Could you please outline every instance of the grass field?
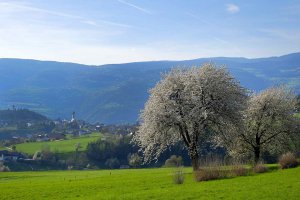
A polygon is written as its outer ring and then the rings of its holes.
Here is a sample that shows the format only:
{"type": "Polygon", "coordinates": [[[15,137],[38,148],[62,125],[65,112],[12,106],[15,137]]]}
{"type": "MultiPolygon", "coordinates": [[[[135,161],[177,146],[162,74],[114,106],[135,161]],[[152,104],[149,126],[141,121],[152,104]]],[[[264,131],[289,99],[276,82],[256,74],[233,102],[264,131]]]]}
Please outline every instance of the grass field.
{"type": "Polygon", "coordinates": [[[44,199],[86,199],[90,200],[97,199],[139,199],[143,200],[150,199],[187,199],[256,199],[300,199],[300,166],[299,168],[284,170],[278,170],[271,172],[244,177],[239,177],[227,179],[204,182],[195,182],[192,173],[191,168],[185,168],[185,182],[181,185],[175,185],[172,181],[172,169],[168,168],[154,169],[104,170],[96,171],[59,171],[37,172],[18,172],[0,173],[0,199],[3,200],[21,199],[25,200],[44,199]]]}
{"type": "Polygon", "coordinates": [[[80,150],[82,151],[86,149],[88,143],[92,141],[94,141],[100,138],[100,133],[94,133],[92,134],[86,135],[76,138],[74,138],[66,140],[57,141],[37,142],[33,142],[18,144],[16,146],[17,151],[26,153],[31,155],[35,153],[37,151],[41,150],[43,146],[49,146],[51,151],[58,151],[63,153],[67,153],[75,151],[75,144],[80,143],[82,147],[80,150]]]}

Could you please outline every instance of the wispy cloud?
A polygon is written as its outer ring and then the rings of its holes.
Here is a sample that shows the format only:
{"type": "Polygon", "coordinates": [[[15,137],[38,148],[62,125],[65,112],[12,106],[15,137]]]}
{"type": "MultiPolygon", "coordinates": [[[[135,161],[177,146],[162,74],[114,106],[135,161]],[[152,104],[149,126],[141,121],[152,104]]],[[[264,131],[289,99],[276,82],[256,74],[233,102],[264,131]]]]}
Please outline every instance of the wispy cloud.
{"type": "Polygon", "coordinates": [[[186,12],[185,14],[203,23],[208,25],[212,26],[213,24],[194,14],[189,12],[186,12]]]}
{"type": "Polygon", "coordinates": [[[119,0],[117,1],[125,5],[129,6],[145,13],[150,14],[154,14],[152,12],[146,9],[136,5],[123,0],[119,0]]]}
{"type": "Polygon", "coordinates": [[[284,29],[286,30],[281,29],[265,28],[262,29],[257,29],[262,33],[267,34],[267,37],[273,37],[283,39],[286,41],[292,41],[294,43],[298,43],[298,44],[300,43],[295,41],[300,41],[300,29],[294,28],[296,29],[284,29]]]}
{"type": "MultiPolygon", "coordinates": [[[[1,12],[1,8],[6,8],[11,12],[25,11],[32,12],[36,12],[44,14],[56,16],[70,19],[79,20],[79,22],[93,26],[99,26],[99,25],[96,21],[88,19],[84,17],[76,15],[59,12],[45,9],[34,7],[34,6],[17,3],[4,2],[0,2],[0,10],[1,12]]],[[[119,23],[107,20],[102,19],[97,21],[101,22],[100,23],[109,25],[123,27],[127,28],[131,27],[130,25],[119,23]]]]}
{"type": "Polygon", "coordinates": [[[237,5],[233,4],[227,4],[226,7],[227,12],[231,13],[232,14],[236,13],[240,11],[240,9],[237,5]]]}

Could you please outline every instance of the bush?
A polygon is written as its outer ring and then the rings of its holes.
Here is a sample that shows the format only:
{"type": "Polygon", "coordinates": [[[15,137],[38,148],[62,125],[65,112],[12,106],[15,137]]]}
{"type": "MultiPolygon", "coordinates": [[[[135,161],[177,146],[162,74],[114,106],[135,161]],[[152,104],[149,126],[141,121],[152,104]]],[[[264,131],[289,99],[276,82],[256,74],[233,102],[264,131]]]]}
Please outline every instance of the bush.
{"type": "Polygon", "coordinates": [[[165,165],[163,166],[168,167],[178,167],[182,166],[183,163],[182,158],[181,156],[172,155],[170,158],[165,161],[165,165]]]}
{"type": "Polygon", "coordinates": [[[260,163],[258,164],[256,164],[253,169],[254,172],[257,173],[263,173],[268,171],[268,169],[264,164],[260,163]]]}
{"type": "Polygon", "coordinates": [[[0,166],[0,172],[10,172],[10,170],[8,166],[5,166],[1,161],[0,166]]]}
{"type": "Polygon", "coordinates": [[[206,167],[208,168],[203,168],[196,171],[195,173],[195,177],[196,181],[205,181],[218,179],[225,178],[228,176],[228,172],[225,170],[223,170],[219,167],[206,167]]]}
{"type": "Polygon", "coordinates": [[[183,184],[184,180],[185,176],[184,178],[184,174],[182,170],[183,169],[179,169],[175,171],[173,175],[173,180],[175,184],[183,184]]]}
{"type": "Polygon", "coordinates": [[[250,171],[241,165],[233,165],[231,171],[233,176],[244,176],[248,175],[249,172],[250,171]]]}
{"type": "Polygon", "coordinates": [[[287,153],[286,153],[280,156],[279,160],[279,164],[282,170],[283,169],[292,168],[297,167],[298,163],[296,158],[294,154],[290,152],[289,152],[287,153]]]}
{"type": "Polygon", "coordinates": [[[140,164],[141,166],[142,158],[136,153],[132,154],[129,154],[128,157],[128,161],[129,165],[135,168],[139,166],[140,164]]]}
{"type": "Polygon", "coordinates": [[[225,178],[229,176],[230,171],[225,169],[224,166],[224,162],[222,158],[216,155],[212,154],[200,159],[200,169],[195,172],[195,177],[196,181],[205,181],[219,179],[225,178]]]}
{"type": "Polygon", "coordinates": [[[116,158],[109,158],[111,159],[107,159],[105,163],[105,165],[109,167],[111,169],[115,169],[120,167],[120,163],[118,159],[116,158]]]}

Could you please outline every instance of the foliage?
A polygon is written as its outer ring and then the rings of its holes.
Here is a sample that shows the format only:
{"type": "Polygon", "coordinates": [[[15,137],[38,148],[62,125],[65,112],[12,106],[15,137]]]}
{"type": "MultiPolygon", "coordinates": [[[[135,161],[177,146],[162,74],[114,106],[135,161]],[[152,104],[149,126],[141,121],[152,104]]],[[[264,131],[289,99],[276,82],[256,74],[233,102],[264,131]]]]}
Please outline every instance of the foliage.
{"type": "Polygon", "coordinates": [[[86,153],[82,152],[74,152],[67,157],[65,162],[69,169],[75,169],[77,170],[86,168],[89,165],[90,168],[89,161],[86,155],[86,153]]]}
{"type": "Polygon", "coordinates": [[[298,163],[296,158],[294,154],[290,152],[286,153],[280,156],[279,160],[279,164],[282,169],[292,168],[297,167],[298,163]]]}
{"type": "Polygon", "coordinates": [[[106,161],[112,158],[117,158],[122,165],[127,165],[128,163],[128,154],[130,154],[134,152],[137,152],[137,148],[130,144],[131,136],[125,136],[119,135],[107,134],[102,137],[106,139],[100,139],[96,141],[92,142],[89,143],[87,147],[87,155],[89,159],[95,162],[102,163],[104,164],[106,161]]]}
{"type": "Polygon", "coordinates": [[[14,122],[15,123],[17,124],[19,122],[36,122],[45,121],[49,120],[44,116],[33,111],[31,111],[27,109],[15,109],[11,110],[9,109],[7,110],[0,110],[0,121],[4,121],[10,123],[14,122]]]}
{"type": "Polygon", "coordinates": [[[230,143],[228,147],[229,151],[232,155],[250,153],[253,155],[255,163],[258,163],[261,157],[261,153],[264,151],[271,151],[276,152],[291,148],[292,139],[297,132],[297,126],[299,125],[299,121],[293,114],[296,102],[296,97],[292,90],[284,86],[275,87],[265,90],[260,93],[252,95],[248,102],[247,109],[243,112],[244,120],[244,127],[243,131],[237,132],[232,132],[238,134],[232,136],[232,143],[230,143]]]}
{"type": "Polygon", "coordinates": [[[179,142],[184,143],[189,153],[194,169],[198,169],[198,141],[211,139],[214,133],[222,134],[226,137],[227,132],[235,130],[239,126],[241,117],[239,112],[243,106],[246,98],[245,91],[233,77],[223,68],[218,68],[212,64],[204,64],[201,68],[195,67],[188,69],[175,69],[168,73],[164,77],[150,92],[150,96],[141,115],[141,125],[138,131],[134,136],[133,141],[140,147],[143,152],[145,162],[149,162],[154,159],[158,159],[162,152],[179,142]]]}
{"type": "Polygon", "coordinates": [[[128,159],[128,161],[129,165],[135,168],[142,164],[142,158],[136,153],[132,154],[129,154],[128,159]]]}
{"type": "Polygon", "coordinates": [[[4,165],[3,162],[0,162],[0,172],[10,172],[10,168],[9,167],[4,165]]]}
{"type": "Polygon", "coordinates": [[[120,163],[118,159],[116,158],[110,158],[106,160],[105,165],[109,167],[111,169],[115,169],[120,167],[120,163]]]}
{"type": "Polygon", "coordinates": [[[165,165],[163,166],[168,167],[179,167],[183,165],[182,157],[180,156],[172,155],[170,158],[165,161],[165,165]]]}
{"type": "Polygon", "coordinates": [[[43,132],[44,133],[50,133],[53,128],[54,128],[55,124],[50,120],[46,117],[40,114],[33,111],[31,111],[27,109],[17,109],[13,108],[15,109],[0,110],[0,139],[6,139],[10,138],[14,136],[23,136],[27,134],[34,134],[43,132]]]}
{"type": "Polygon", "coordinates": [[[297,101],[296,108],[297,112],[299,112],[298,116],[300,117],[300,95],[299,93],[297,97],[297,101]]]}

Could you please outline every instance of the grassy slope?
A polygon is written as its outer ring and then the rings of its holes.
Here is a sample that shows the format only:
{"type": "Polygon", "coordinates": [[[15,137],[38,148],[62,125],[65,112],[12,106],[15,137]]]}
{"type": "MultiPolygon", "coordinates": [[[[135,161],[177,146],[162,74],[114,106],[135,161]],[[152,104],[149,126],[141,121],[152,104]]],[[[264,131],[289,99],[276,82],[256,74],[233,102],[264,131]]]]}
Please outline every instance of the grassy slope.
{"type": "Polygon", "coordinates": [[[172,169],[165,168],[161,169],[118,170],[88,171],[63,171],[41,172],[22,172],[0,173],[0,199],[54,199],[134,199],[140,199],[144,200],[149,199],[290,199],[300,199],[300,178],[300,167],[295,169],[281,170],[252,176],[204,182],[195,182],[191,172],[191,168],[185,168],[186,175],[186,179],[183,185],[176,185],[172,183],[172,169]]]}
{"type": "Polygon", "coordinates": [[[24,143],[16,145],[16,147],[17,151],[22,152],[29,154],[33,154],[37,151],[42,149],[43,146],[48,145],[49,145],[51,150],[56,150],[60,152],[67,153],[75,151],[75,144],[80,143],[83,148],[79,149],[81,150],[85,150],[89,142],[97,140],[100,136],[100,134],[98,133],[93,133],[93,134],[82,136],[78,138],[76,138],[65,140],[58,141],[40,142],[36,142],[24,143]]]}

